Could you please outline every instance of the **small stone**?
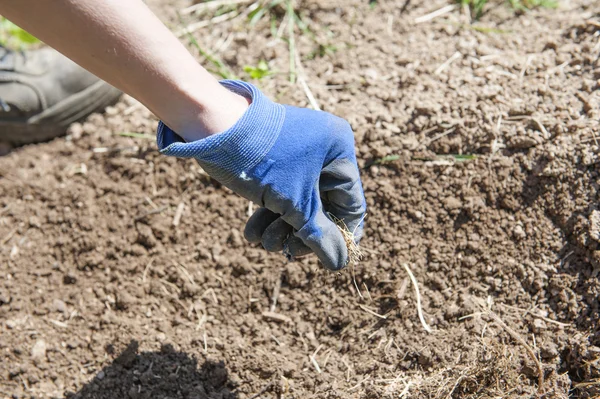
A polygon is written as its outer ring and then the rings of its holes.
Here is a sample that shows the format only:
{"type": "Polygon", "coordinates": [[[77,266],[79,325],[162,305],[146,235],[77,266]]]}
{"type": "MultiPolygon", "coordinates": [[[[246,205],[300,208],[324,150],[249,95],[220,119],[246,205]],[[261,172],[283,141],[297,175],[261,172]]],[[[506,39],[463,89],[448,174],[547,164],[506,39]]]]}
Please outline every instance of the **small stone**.
{"type": "Polygon", "coordinates": [[[40,228],[41,224],[39,218],[38,218],[35,216],[31,216],[29,219],[29,225],[32,227],[36,228],[40,228]]]}
{"type": "Polygon", "coordinates": [[[116,298],[116,303],[117,309],[121,310],[125,310],[129,308],[131,305],[135,303],[136,299],[130,294],[126,291],[121,291],[117,293],[116,298]]]}
{"type": "Polygon", "coordinates": [[[386,122],[382,122],[382,124],[385,128],[389,130],[393,133],[400,133],[401,131],[401,130],[397,125],[390,123],[386,122]]]}
{"type": "Polygon", "coordinates": [[[540,319],[536,319],[533,321],[532,330],[535,333],[539,333],[543,330],[546,329],[546,325],[544,321],[540,319]]]}
{"type": "Polygon", "coordinates": [[[97,128],[94,124],[89,122],[85,122],[82,126],[82,133],[89,134],[90,134],[94,133],[97,129],[97,128]]]}
{"type": "Polygon", "coordinates": [[[112,106],[109,106],[105,108],[105,113],[108,115],[112,116],[117,115],[119,111],[116,107],[112,106]]]}
{"type": "Polygon", "coordinates": [[[487,85],[485,86],[484,86],[480,94],[481,98],[493,98],[502,93],[503,89],[502,86],[498,85],[487,85]]]}
{"type": "Polygon", "coordinates": [[[424,214],[418,210],[410,209],[408,212],[409,216],[419,221],[423,220],[424,216],[424,214]]]}
{"type": "Polygon", "coordinates": [[[526,234],[522,226],[517,224],[513,230],[513,234],[515,237],[516,238],[520,240],[526,238],[526,234]]]}
{"type": "Polygon", "coordinates": [[[162,333],[158,333],[156,337],[158,341],[162,342],[163,341],[166,339],[166,334],[161,332],[162,333]]]}
{"type": "Polygon", "coordinates": [[[67,308],[66,303],[59,299],[55,299],[53,302],[53,307],[55,311],[62,313],[66,313],[67,312],[67,308]]]}
{"type": "Polygon", "coordinates": [[[47,346],[45,341],[40,339],[41,340],[36,341],[36,342],[32,348],[31,353],[31,358],[34,360],[43,360],[46,356],[46,354],[47,346]]]}
{"type": "Polygon", "coordinates": [[[526,136],[521,136],[517,137],[513,137],[510,141],[509,139],[508,148],[523,149],[527,149],[532,147],[538,144],[536,140],[534,138],[526,136]]]}
{"type": "Polygon", "coordinates": [[[153,233],[153,232],[150,226],[143,224],[138,224],[137,228],[138,234],[137,243],[138,243],[147,249],[151,249],[157,245],[157,240],[153,233]]]}
{"type": "Polygon", "coordinates": [[[13,329],[17,326],[17,322],[14,320],[7,320],[6,319],[5,324],[8,329],[13,329]]]}
{"type": "Polygon", "coordinates": [[[134,385],[129,389],[128,394],[131,399],[136,399],[140,396],[139,394],[138,387],[134,385]]]}
{"type": "Polygon", "coordinates": [[[596,210],[593,210],[590,215],[589,218],[589,233],[592,239],[593,239],[598,242],[600,242],[600,212],[596,210]]]}
{"type": "Polygon", "coordinates": [[[0,294],[0,305],[7,304],[9,304],[11,301],[11,297],[7,294],[0,294]]]}
{"type": "Polygon", "coordinates": [[[540,355],[541,353],[542,358],[547,359],[551,359],[557,357],[559,354],[558,349],[556,344],[552,342],[549,342],[541,348],[540,355]]]}
{"type": "Polygon", "coordinates": [[[99,380],[103,380],[105,377],[105,373],[102,369],[97,375],[96,378],[99,380]]]}
{"type": "Polygon", "coordinates": [[[462,204],[460,200],[456,198],[452,197],[448,197],[444,202],[445,208],[448,210],[452,210],[461,208],[462,204]]]}
{"type": "Polygon", "coordinates": [[[77,341],[70,341],[66,343],[67,348],[71,350],[74,349],[78,348],[80,345],[81,344],[77,341]]]}
{"type": "Polygon", "coordinates": [[[364,76],[368,78],[373,80],[377,80],[379,75],[377,71],[375,69],[369,68],[364,71],[364,76]]]}
{"type": "Polygon", "coordinates": [[[71,136],[72,140],[76,140],[80,139],[83,133],[83,126],[79,123],[73,123],[68,129],[67,134],[71,136]]]}
{"type": "Polygon", "coordinates": [[[296,372],[297,368],[296,364],[291,361],[287,360],[284,360],[281,366],[282,371],[284,376],[288,378],[292,378],[296,372]]]}

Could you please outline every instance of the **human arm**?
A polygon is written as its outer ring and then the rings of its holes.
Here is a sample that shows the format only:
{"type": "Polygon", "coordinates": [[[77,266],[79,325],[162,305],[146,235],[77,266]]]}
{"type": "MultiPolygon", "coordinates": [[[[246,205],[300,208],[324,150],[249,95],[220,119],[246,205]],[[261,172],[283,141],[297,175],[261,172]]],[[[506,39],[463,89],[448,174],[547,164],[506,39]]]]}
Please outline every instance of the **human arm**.
{"type": "Polygon", "coordinates": [[[231,127],[245,111],[248,105],[245,99],[222,87],[215,78],[202,67],[179,41],[160,21],[141,0],[2,0],[0,4],[0,14],[22,27],[107,82],[136,98],[187,141],[197,140],[231,127]]]}

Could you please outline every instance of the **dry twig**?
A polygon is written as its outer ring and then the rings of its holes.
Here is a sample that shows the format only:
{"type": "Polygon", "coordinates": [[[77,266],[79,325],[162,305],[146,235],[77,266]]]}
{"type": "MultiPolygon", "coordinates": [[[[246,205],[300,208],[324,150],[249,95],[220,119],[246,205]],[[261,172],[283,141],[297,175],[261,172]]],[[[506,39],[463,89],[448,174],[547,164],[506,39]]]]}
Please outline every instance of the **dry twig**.
{"type": "Polygon", "coordinates": [[[183,15],[186,15],[194,13],[198,13],[206,10],[219,8],[219,7],[227,5],[235,5],[248,3],[252,0],[215,0],[213,1],[201,2],[190,6],[183,9],[179,12],[183,15]]]}
{"type": "Polygon", "coordinates": [[[275,312],[279,295],[280,293],[282,278],[282,277],[281,273],[275,284],[271,298],[272,304],[271,302],[270,312],[273,313],[275,312]]]}
{"type": "Polygon", "coordinates": [[[297,79],[302,87],[309,102],[311,106],[314,110],[321,110],[321,109],[308,84],[306,78],[306,73],[305,73],[299,56],[297,51],[295,51],[294,56],[296,68],[297,79]]]}
{"type": "Polygon", "coordinates": [[[158,214],[162,212],[167,209],[168,209],[168,206],[165,206],[167,205],[159,207],[159,208],[148,211],[134,218],[134,221],[138,221],[145,218],[146,217],[154,214],[158,214]]]}
{"type": "Polygon", "coordinates": [[[200,21],[190,24],[183,28],[175,32],[175,36],[179,38],[185,35],[190,34],[202,28],[212,25],[230,20],[235,18],[241,14],[235,10],[225,14],[215,17],[209,20],[204,20],[200,21]]]}
{"type": "Polygon", "coordinates": [[[430,327],[426,322],[422,311],[420,291],[419,290],[418,283],[415,277],[407,264],[403,264],[403,266],[407,272],[412,282],[415,289],[416,298],[417,302],[417,310],[420,321],[424,328],[428,333],[432,333],[432,329],[430,327]]]}
{"type": "Polygon", "coordinates": [[[281,323],[291,323],[292,319],[287,316],[275,312],[265,311],[263,313],[262,311],[262,316],[267,319],[270,320],[281,323]]]}
{"type": "Polygon", "coordinates": [[[180,224],[180,221],[184,211],[185,207],[185,203],[183,201],[178,204],[173,220],[172,225],[176,227],[180,224]]]}
{"type": "Polygon", "coordinates": [[[434,72],[435,75],[439,75],[442,72],[455,61],[463,55],[458,51],[456,51],[453,55],[437,68],[434,72]]]}
{"type": "Polygon", "coordinates": [[[147,274],[151,267],[153,263],[154,259],[151,259],[146,266],[143,273],[142,278],[142,282],[145,282],[146,280],[147,274]]]}
{"type": "Polygon", "coordinates": [[[382,315],[375,312],[363,305],[359,305],[360,308],[366,312],[377,317],[385,320],[386,318],[387,320],[387,315],[382,315]]]}
{"type": "Polygon", "coordinates": [[[413,23],[418,24],[430,21],[436,18],[446,14],[452,11],[456,8],[456,5],[452,4],[441,8],[428,14],[422,16],[415,19],[413,23]]]}

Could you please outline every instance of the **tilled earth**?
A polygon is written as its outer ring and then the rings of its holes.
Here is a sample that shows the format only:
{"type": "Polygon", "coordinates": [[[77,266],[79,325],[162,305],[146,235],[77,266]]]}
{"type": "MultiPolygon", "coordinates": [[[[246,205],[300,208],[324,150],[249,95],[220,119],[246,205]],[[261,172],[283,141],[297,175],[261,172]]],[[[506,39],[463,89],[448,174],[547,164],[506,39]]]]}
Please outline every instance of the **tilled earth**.
{"type": "MultiPolygon", "coordinates": [[[[600,253],[599,164],[600,4],[590,0],[563,1],[559,8],[516,12],[501,4],[490,4],[480,21],[471,23],[460,7],[431,20],[415,24],[417,18],[445,6],[448,2],[305,0],[294,5],[309,30],[296,29],[295,46],[302,64],[301,73],[322,109],[347,118],[353,125],[369,209],[363,246],[367,255],[361,263],[336,275],[323,270],[313,256],[294,263],[245,242],[241,233],[251,205],[206,176],[195,162],[159,156],[152,138],[123,136],[130,132],[153,135],[157,119],[129,98],[69,129],[68,135],[51,142],[15,149],[0,161],[0,398],[37,398],[457,398],[588,398],[600,396],[600,253]],[[415,275],[428,332],[418,318],[416,292],[406,267],[415,275]]],[[[237,76],[250,80],[243,67],[266,61],[273,74],[254,82],[277,101],[309,107],[303,86],[290,83],[286,19],[278,7],[251,27],[244,6],[237,8],[246,14],[194,32],[200,47],[217,55],[237,76]]],[[[202,17],[176,16],[188,1],[154,0],[148,3],[175,30],[202,17]]]]}

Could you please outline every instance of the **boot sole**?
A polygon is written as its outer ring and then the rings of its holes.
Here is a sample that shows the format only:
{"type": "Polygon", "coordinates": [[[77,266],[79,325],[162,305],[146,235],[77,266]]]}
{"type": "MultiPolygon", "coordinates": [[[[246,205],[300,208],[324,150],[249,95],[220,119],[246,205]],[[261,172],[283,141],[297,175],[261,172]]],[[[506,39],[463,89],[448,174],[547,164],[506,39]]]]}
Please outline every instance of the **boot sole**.
{"type": "Polygon", "coordinates": [[[0,119],[0,142],[20,145],[46,141],[64,134],[71,123],[82,119],[91,113],[103,110],[104,108],[117,102],[122,92],[103,81],[99,81],[79,93],[74,94],[40,113],[29,118],[5,120],[0,119]]]}

